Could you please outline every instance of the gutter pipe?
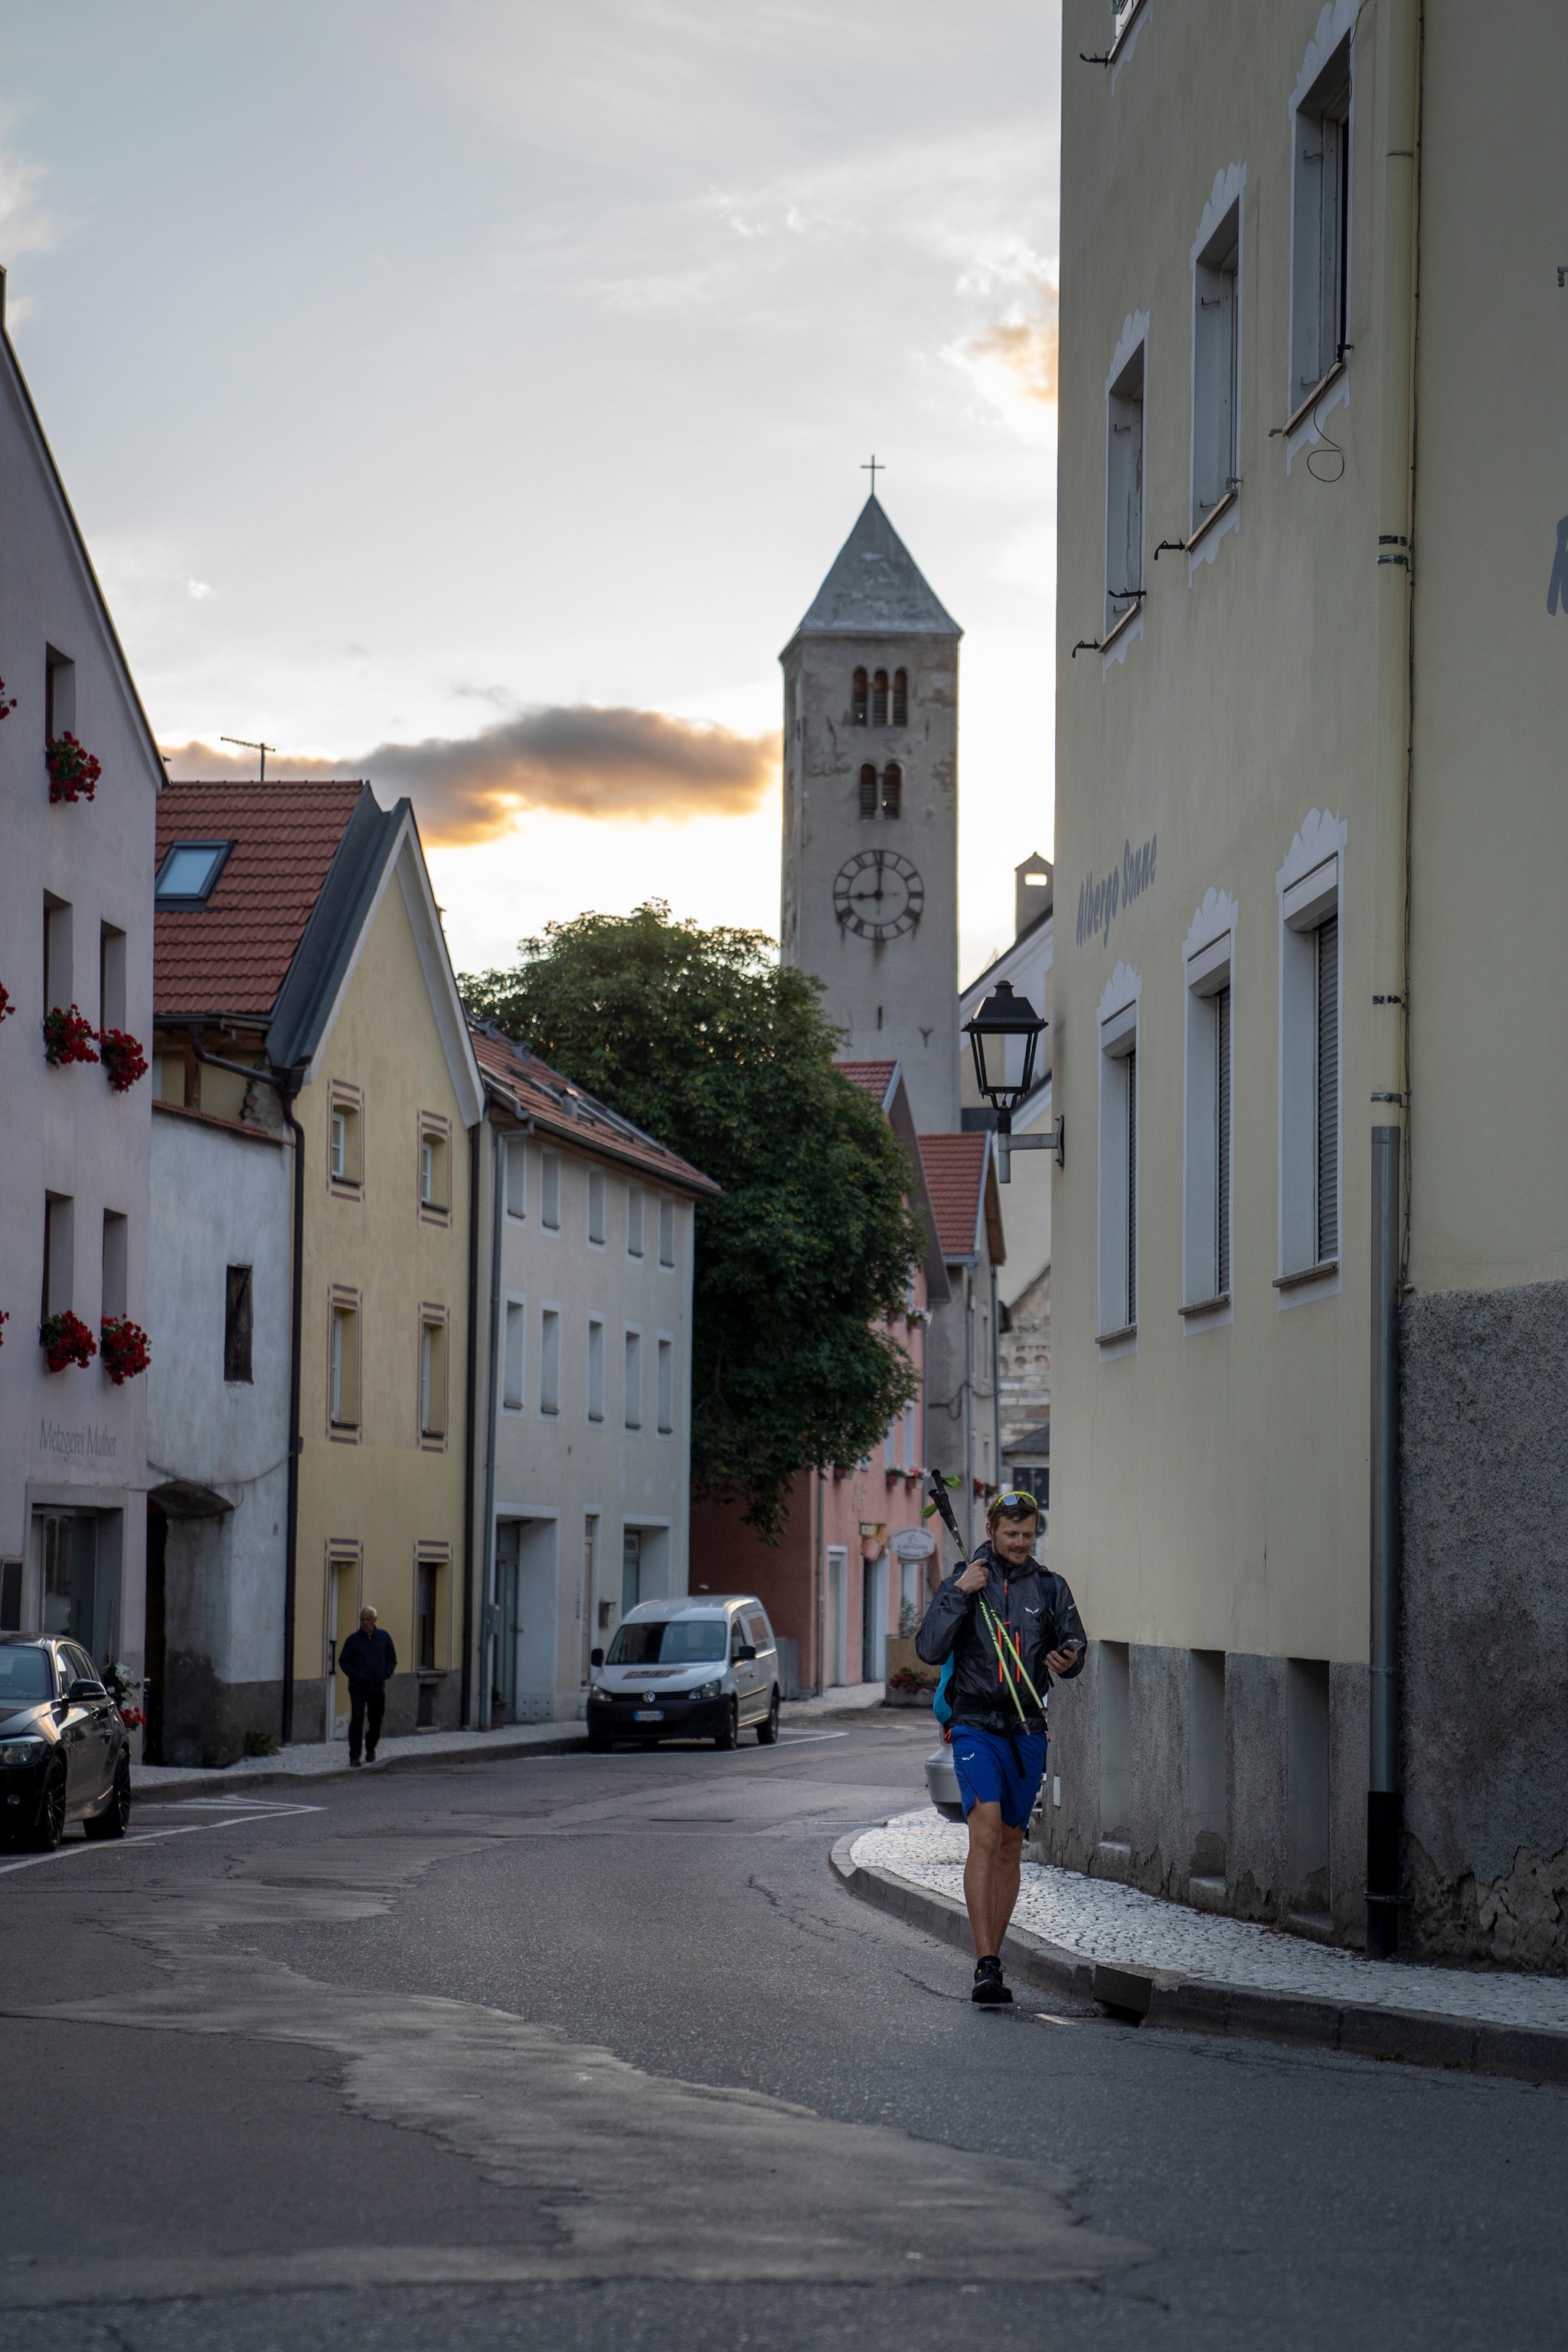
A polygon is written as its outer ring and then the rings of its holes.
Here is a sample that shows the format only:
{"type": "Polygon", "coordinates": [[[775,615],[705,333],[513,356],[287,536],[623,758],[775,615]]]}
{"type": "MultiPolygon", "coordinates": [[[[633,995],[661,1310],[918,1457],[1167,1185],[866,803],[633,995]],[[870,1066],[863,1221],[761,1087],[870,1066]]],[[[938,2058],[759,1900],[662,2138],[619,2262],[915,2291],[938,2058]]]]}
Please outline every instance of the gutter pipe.
{"type": "MultiPolygon", "coordinates": [[[[481,1550],[484,1605],[479,1648],[481,1684],[477,1712],[479,1728],[489,1729],[493,1686],[495,1517],[494,1512],[499,1387],[496,1372],[499,1337],[504,1196],[502,1174],[504,1144],[500,1130],[491,1123],[492,1236],[489,1311],[489,1349],[487,1380],[484,1524],[481,1550]]],[[[532,1121],[526,1121],[518,1131],[526,1134],[533,1132],[532,1121]]]]}
{"type": "Polygon", "coordinates": [[[292,1743],[294,1709],[294,1666],[300,1485],[303,1284],[304,1132],[292,1106],[303,1085],[308,1066],[300,1063],[287,1072],[277,1072],[208,1055],[202,1045],[203,1028],[193,1024],[186,1032],[197,1064],[220,1069],[273,1087],[279,1094],[281,1111],[293,1139],[293,1202],[292,1213],[289,1433],[280,1727],[279,1747],[292,1743]]]}
{"type": "MultiPolygon", "coordinates": [[[[1372,1102],[1397,1107],[1408,1127],[1408,958],[1413,688],[1413,531],[1415,455],[1415,406],[1422,13],[1420,0],[1389,0],[1378,16],[1384,53],[1378,60],[1382,218],[1377,509],[1378,667],[1373,986],[1398,1019],[1375,1030],[1369,1068],[1380,1079],[1372,1102]]],[[[1399,1319],[1405,1265],[1400,1126],[1385,1118],[1371,1129],[1370,1586],[1366,1933],[1368,1957],[1390,1958],[1397,1949],[1402,1811],[1397,1664],[1400,1563],[1399,1319]]]]}

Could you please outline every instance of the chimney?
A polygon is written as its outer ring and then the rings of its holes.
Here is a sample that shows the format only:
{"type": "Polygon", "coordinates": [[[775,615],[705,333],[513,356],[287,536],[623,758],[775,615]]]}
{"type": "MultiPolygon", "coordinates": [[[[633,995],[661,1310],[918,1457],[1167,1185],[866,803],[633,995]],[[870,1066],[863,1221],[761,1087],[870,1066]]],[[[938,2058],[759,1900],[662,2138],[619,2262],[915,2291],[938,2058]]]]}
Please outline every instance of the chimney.
{"type": "Polygon", "coordinates": [[[1052,863],[1035,853],[1016,868],[1016,937],[1019,936],[1053,910],[1054,868],[1052,863]]]}

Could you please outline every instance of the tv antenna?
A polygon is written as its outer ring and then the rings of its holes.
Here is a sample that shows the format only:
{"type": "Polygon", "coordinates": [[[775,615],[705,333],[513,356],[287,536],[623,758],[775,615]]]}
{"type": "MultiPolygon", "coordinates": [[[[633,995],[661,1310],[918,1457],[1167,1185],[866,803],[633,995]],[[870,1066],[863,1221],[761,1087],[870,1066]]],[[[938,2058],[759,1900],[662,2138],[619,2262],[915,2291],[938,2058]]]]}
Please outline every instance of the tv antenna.
{"type": "Polygon", "coordinates": [[[258,750],[260,755],[260,768],[258,781],[265,782],[265,760],[268,751],[276,751],[278,747],[270,746],[259,741],[252,741],[247,739],[235,739],[225,736],[220,737],[220,740],[242,748],[253,748],[258,750]]]}

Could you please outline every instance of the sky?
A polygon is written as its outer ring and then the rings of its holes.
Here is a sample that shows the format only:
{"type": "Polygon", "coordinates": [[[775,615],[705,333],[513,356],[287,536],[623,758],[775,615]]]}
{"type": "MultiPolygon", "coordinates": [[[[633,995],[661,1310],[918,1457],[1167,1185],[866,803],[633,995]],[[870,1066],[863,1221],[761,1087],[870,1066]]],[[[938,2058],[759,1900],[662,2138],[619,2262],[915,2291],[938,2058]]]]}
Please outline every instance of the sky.
{"type": "Polygon", "coordinates": [[[5,0],[0,218],[10,328],[173,775],[256,772],[222,736],[267,740],[269,772],[369,775],[383,801],[412,793],[458,971],[504,964],[549,921],[663,898],[679,916],[778,929],[780,653],[856,519],[876,454],[879,497],[938,596],[961,625],[961,972],[967,979],[1009,940],[1016,863],[1051,849],[1059,10],[1054,0],[867,0],[850,9],[783,0],[5,0]]]}

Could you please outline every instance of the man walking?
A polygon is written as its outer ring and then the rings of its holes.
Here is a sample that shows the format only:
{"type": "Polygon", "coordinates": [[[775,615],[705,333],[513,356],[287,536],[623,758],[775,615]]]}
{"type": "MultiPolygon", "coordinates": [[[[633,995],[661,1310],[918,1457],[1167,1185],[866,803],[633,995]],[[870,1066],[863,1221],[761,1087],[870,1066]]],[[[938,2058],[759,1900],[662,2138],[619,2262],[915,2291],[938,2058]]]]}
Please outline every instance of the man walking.
{"type": "Polygon", "coordinates": [[[351,1701],[349,1740],[351,1767],[360,1767],[362,1740],[366,1762],[374,1763],[384,1714],[385,1686],[396,1670],[396,1654],[391,1636],[378,1626],[376,1611],[368,1605],[360,1611],[358,1629],[343,1643],[337,1664],[348,1681],[351,1701]]]}
{"type": "Polygon", "coordinates": [[[995,1496],[987,1516],[987,1537],[970,1563],[941,1584],[916,1635],[917,1654],[931,1666],[952,1661],[948,1685],[952,1758],[970,1835],[963,1890],[977,1957],[972,2000],[984,2006],[1012,2002],[1002,1971],[1001,1947],[1018,1896],[1022,1841],[1044,1777],[1047,1752],[1047,1701],[1050,1675],[1068,1680],[1082,1670],[1088,1640],[1067,1581],[1034,1561],[1039,1507],[1026,1490],[1006,1490],[995,1496]]]}

